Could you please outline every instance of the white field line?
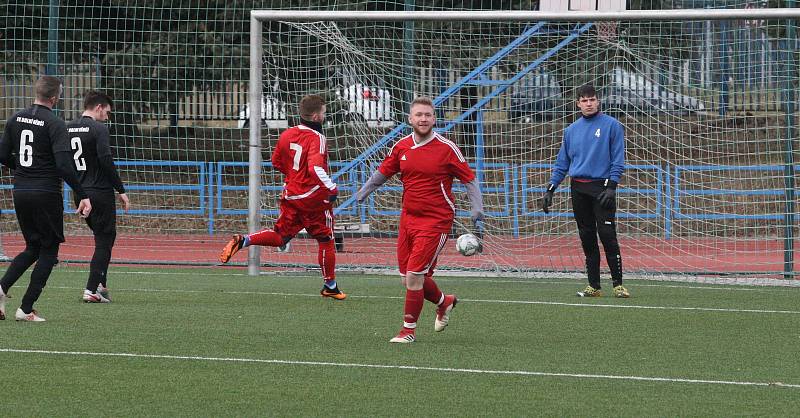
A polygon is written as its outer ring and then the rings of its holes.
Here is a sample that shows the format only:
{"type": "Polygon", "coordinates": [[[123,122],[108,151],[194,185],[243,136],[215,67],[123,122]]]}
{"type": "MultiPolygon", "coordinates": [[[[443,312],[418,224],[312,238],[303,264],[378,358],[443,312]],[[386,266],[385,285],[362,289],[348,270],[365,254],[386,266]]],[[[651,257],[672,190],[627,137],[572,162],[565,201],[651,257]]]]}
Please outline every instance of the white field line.
{"type": "MultiPolygon", "coordinates": [[[[679,288],[703,290],[743,291],[750,292],[788,292],[800,287],[800,280],[791,281],[790,284],[770,286],[756,283],[750,284],[743,282],[731,284],[718,283],[694,286],[689,283],[682,285],[670,284],[642,283],[642,281],[659,281],[656,279],[650,280],[632,279],[637,284],[633,287],[679,288]]],[[[516,283],[526,285],[551,284],[573,286],[585,285],[585,278],[570,278],[561,280],[523,279],[475,278],[444,276],[439,276],[436,281],[466,283],[516,283]]],[[[159,274],[158,275],[221,277],[243,279],[252,277],[236,271],[228,271],[215,273],[207,272],[180,272],[162,271],[154,273],[153,271],[120,271],[116,274],[147,275],[159,274]]],[[[319,274],[308,274],[304,272],[291,272],[261,274],[265,277],[279,276],[284,274],[293,279],[320,279],[319,274]]],[[[389,277],[398,277],[398,274],[381,274],[375,275],[365,274],[367,277],[358,277],[358,280],[368,280],[385,281],[389,277]]],[[[351,278],[358,274],[345,271],[340,273],[351,278]]],[[[88,270],[79,269],[73,271],[88,273],[88,270]]]]}
{"type": "MultiPolygon", "coordinates": [[[[459,301],[466,302],[510,304],[544,305],[589,308],[606,308],[660,310],[717,312],[771,314],[785,314],[800,315],[800,311],[723,308],[653,306],[641,305],[606,304],[586,303],[573,303],[542,301],[518,300],[472,299],[459,298],[459,301]]],[[[319,298],[319,294],[276,292],[246,291],[189,290],[151,289],[147,288],[135,289],[125,289],[115,288],[113,292],[122,291],[145,293],[206,293],[240,295],[256,295],[273,296],[319,298]]],[[[348,298],[377,299],[404,299],[404,297],[396,296],[348,295],[348,298]]],[[[59,286],[47,286],[50,288],[76,290],[76,288],[59,286]]]]}
{"type": "Polygon", "coordinates": [[[787,384],[779,382],[760,382],[673,378],[617,375],[559,373],[518,370],[503,370],[433,367],[402,365],[355,363],[320,362],[314,361],[265,359],[192,356],[154,354],[120,353],[72,351],[32,350],[5,348],[0,348],[0,352],[26,354],[38,354],[51,355],[130,358],[164,360],[186,360],[195,361],[270,364],[312,366],[322,366],[352,368],[409,370],[454,373],[527,376],[586,379],[601,379],[656,382],[719,385],[753,386],[762,387],[771,386],[800,389],[800,384],[787,384]]]}

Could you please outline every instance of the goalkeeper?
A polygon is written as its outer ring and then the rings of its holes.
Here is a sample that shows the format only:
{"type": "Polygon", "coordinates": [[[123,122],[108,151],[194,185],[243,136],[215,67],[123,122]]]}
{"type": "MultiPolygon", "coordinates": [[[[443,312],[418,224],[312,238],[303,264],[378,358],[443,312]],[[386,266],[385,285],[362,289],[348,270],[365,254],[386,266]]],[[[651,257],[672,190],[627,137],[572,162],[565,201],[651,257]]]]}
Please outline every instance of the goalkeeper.
{"type": "Polygon", "coordinates": [[[335,279],[335,243],[333,237],[334,220],[332,203],[336,200],[338,192],[337,186],[329,177],[326,137],[321,133],[326,111],[325,99],[318,95],[307,95],[299,101],[300,124],[288,129],[281,134],[272,156],[273,166],[285,175],[284,188],[280,200],[280,214],[273,229],[267,229],[248,235],[236,233],[223,249],[219,258],[222,263],[228,262],[232,256],[242,248],[251,245],[279,247],[285,245],[304,228],[318,243],[318,260],[324,281],[320,294],[340,301],[347,297],[339,288],[335,279]]]}
{"type": "Polygon", "coordinates": [[[574,217],[584,253],[589,285],[577,294],[582,297],[602,297],[600,279],[600,254],[597,240],[598,234],[603,245],[613,284],[614,297],[626,298],[631,296],[622,283],[622,264],[615,223],[616,201],[616,188],[624,169],[624,128],[618,120],[601,112],[595,88],[589,84],[580,87],[577,92],[577,105],[583,116],[566,128],[551,178],[541,202],[542,211],[549,214],[549,208],[552,204],[554,192],[568,173],[571,178],[571,197],[574,217]]]}

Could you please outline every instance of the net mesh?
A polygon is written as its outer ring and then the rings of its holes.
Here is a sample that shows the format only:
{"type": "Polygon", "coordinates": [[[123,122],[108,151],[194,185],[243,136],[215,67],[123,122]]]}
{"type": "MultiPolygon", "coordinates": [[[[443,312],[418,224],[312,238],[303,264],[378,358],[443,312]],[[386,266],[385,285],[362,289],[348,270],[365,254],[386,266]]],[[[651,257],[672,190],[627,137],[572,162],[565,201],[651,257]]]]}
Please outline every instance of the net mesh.
{"type": "MultiPolygon", "coordinates": [[[[583,260],[565,187],[558,190],[552,214],[546,216],[536,208],[565,128],[577,118],[573,91],[588,81],[598,86],[604,111],[618,118],[626,128],[628,167],[619,191],[619,232],[626,271],[657,277],[666,273],[773,273],[783,271],[788,214],[797,215],[788,162],[789,137],[796,139],[795,96],[797,39],[788,35],[784,21],[732,21],[573,23],[447,22],[364,22],[265,23],[263,37],[263,143],[266,162],[281,130],[296,123],[296,102],[306,93],[321,93],[327,98],[329,119],[324,128],[342,197],[337,216],[341,265],[392,267],[401,188],[396,178],[375,193],[365,205],[344,204],[381,161],[390,145],[405,133],[406,105],[417,94],[437,99],[438,130],[459,145],[479,174],[487,213],[485,254],[469,258],[458,256],[450,244],[440,260],[440,268],[523,273],[583,271],[583,260]]],[[[68,120],[79,116],[82,92],[90,88],[107,89],[117,104],[111,124],[113,149],[135,210],[121,217],[114,259],[148,263],[210,263],[229,233],[246,231],[247,185],[247,147],[248,13],[250,8],[365,10],[404,10],[407,2],[344,1],[323,5],[281,1],[242,2],[114,1],[101,8],[66,1],[53,13],[47,1],[9,1],[0,14],[5,24],[0,109],[3,121],[32,100],[30,86],[37,75],[50,72],[65,79],[65,91],[59,114],[68,120]]],[[[313,266],[316,262],[315,242],[300,236],[287,253],[264,249],[262,260],[273,266],[313,266]]],[[[6,254],[13,256],[22,244],[12,212],[9,171],[3,169],[0,227],[6,254]]],[[[86,260],[93,248],[87,227],[66,215],[68,236],[61,259],[86,260]]],[[[469,2],[416,2],[414,10],[501,9],[532,10],[535,2],[492,1],[474,5],[469,2]]],[[[270,227],[277,216],[277,196],[283,180],[266,164],[263,181],[262,226],[270,227]]],[[[629,1],[628,9],[709,7],[700,1],[629,1]]],[[[468,206],[463,188],[456,188],[459,212],[454,236],[466,231],[468,206]]],[[[765,7],[766,2],[712,2],[720,7],[765,7]]]]}

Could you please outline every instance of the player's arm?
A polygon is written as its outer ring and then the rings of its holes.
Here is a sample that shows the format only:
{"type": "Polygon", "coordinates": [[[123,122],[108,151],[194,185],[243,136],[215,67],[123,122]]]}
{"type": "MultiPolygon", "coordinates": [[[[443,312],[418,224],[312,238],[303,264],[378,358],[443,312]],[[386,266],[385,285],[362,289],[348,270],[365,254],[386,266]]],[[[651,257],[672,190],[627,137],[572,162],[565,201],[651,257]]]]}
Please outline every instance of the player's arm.
{"type": "Polygon", "coordinates": [[[477,226],[483,220],[484,216],[482,200],[482,193],[475,174],[459,150],[453,150],[449,161],[450,173],[461,181],[465,186],[470,203],[470,213],[473,224],[477,226]]]}
{"type": "Polygon", "coordinates": [[[624,130],[621,124],[616,120],[610,132],[609,143],[611,160],[609,170],[609,176],[604,182],[604,190],[599,194],[597,198],[603,208],[610,209],[616,207],[616,188],[619,182],[624,169],[624,130]]]}
{"type": "Polygon", "coordinates": [[[373,192],[386,182],[388,179],[380,170],[376,169],[364,185],[357,191],[356,196],[358,202],[361,203],[373,192]]]}
{"type": "Polygon", "coordinates": [[[479,223],[483,221],[484,216],[482,200],[482,193],[476,179],[465,184],[466,191],[470,202],[470,211],[471,219],[474,225],[478,226],[479,223]]]}
{"type": "Polygon", "coordinates": [[[390,178],[400,170],[398,154],[395,145],[381,164],[370,177],[364,185],[357,191],[356,196],[358,202],[361,203],[365,201],[368,196],[386,182],[390,178]]]}
{"type": "Polygon", "coordinates": [[[282,155],[282,141],[280,138],[276,145],[271,158],[272,163],[274,168],[283,174],[287,175],[286,169],[283,167],[281,155],[282,155]]]}
{"type": "Polygon", "coordinates": [[[79,181],[71,148],[69,144],[66,126],[63,121],[54,118],[54,121],[48,123],[48,132],[51,139],[51,148],[59,175],[70,187],[80,200],[76,212],[83,217],[87,217],[91,210],[91,204],[87,194],[79,181]]]}
{"type": "Polygon", "coordinates": [[[569,148],[568,135],[565,131],[561,147],[557,155],[556,161],[554,166],[549,184],[553,186],[554,189],[558,187],[560,183],[564,180],[568,171],[570,165],[569,148]]]}
{"type": "Polygon", "coordinates": [[[0,163],[1,163],[12,170],[16,168],[16,161],[13,155],[11,141],[12,141],[11,134],[11,129],[12,121],[8,120],[5,126],[4,132],[0,140],[0,163]]]}
{"type": "Polygon", "coordinates": [[[482,194],[478,180],[474,172],[469,166],[459,149],[454,149],[450,156],[449,165],[450,173],[460,181],[465,186],[470,204],[470,218],[474,227],[473,231],[479,240],[479,246],[477,252],[483,253],[483,223],[484,216],[482,198],[482,194]]]}
{"type": "Polygon", "coordinates": [[[568,144],[568,131],[565,131],[560,149],[556,159],[556,162],[553,168],[551,178],[540,201],[540,205],[544,213],[549,213],[549,207],[552,206],[553,197],[554,193],[558,186],[564,179],[568,171],[571,162],[570,161],[568,144]]]}
{"type": "Polygon", "coordinates": [[[74,161],[72,157],[72,153],[68,151],[56,151],[54,154],[56,166],[62,179],[67,183],[81,200],[88,198],[88,196],[82,186],[77,175],[74,165],[74,161]]]}
{"type": "Polygon", "coordinates": [[[328,201],[333,202],[336,198],[338,194],[338,189],[337,184],[333,182],[324,167],[328,164],[325,164],[327,150],[324,143],[319,136],[313,133],[313,137],[309,142],[307,154],[307,159],[308,169],[310,177],[317,179],[319,184],[328,190],[329,197],[328,201]]]}
{"type": "Polygon", "coordinates": [[[625,169],[625,150],[624,129],[621,123],[616,122],[611,132],[611,137],[609,142],[610,146],[611,164],[610,169],[609,180],[610,180],[618,184],[625,169]]]}
{"type": "Polygon", "coordinates": [[[112,154],[110,148],[110,137],[108,129],[105,125],[98,124],[97,130],[96,149],[100,169],[103,173],[110,181],[114,189],[118,194],[118,198],[122,204],[125,211],[128,211],[130,205],[124,185],[115,166],[112,154]]]}

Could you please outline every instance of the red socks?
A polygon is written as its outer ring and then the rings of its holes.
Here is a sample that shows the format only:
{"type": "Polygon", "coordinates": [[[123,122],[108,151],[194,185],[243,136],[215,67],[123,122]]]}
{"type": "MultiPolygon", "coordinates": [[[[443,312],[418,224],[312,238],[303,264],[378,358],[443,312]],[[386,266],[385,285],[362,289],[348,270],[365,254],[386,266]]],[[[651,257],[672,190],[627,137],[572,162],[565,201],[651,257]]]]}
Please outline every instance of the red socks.
{"type": "Polygon", "coordinates": [[[335,250],[335,243],[333,239],[326,242],[318,242],[319,245],[318,250],[318,262],[321,268],[323,278],[327,281],[335,279],[335,267],[336,263],[335,250]]]}
{"type": "Polygon", "coordinates": [[[426,275],[424,278],[423,289],[417,290],[408,290],[407,288],[404,309],[404,327],[414,329],[423,308],[424,301],[427,300],[437,305],[442,301],[444,296],[438,287],[435,281],[431,277],[426,275]]]}
{"type": "Polygon", "coordinates": [[[411,290],[407,289],[404,310],[404,327],[409,328],[414,328],[422,310],[425,298],[423,289],[417,290],[411,290]]]}
{"type": "Polygon", "coordinates": [[[439,289],[435,281],[430,276],[426,275],[424,278],[424,282],[423,287],[425,300],[433,303],[437,305],[441,302],[443,297],[443,293],[439,289]]]}
{"type": "Polygon", "coordinates": [[[252,245],[279,247],[283,245],[283,238],[277,233],[272,230],[263,230],[249,235],[249,244],[252,245]]]}

